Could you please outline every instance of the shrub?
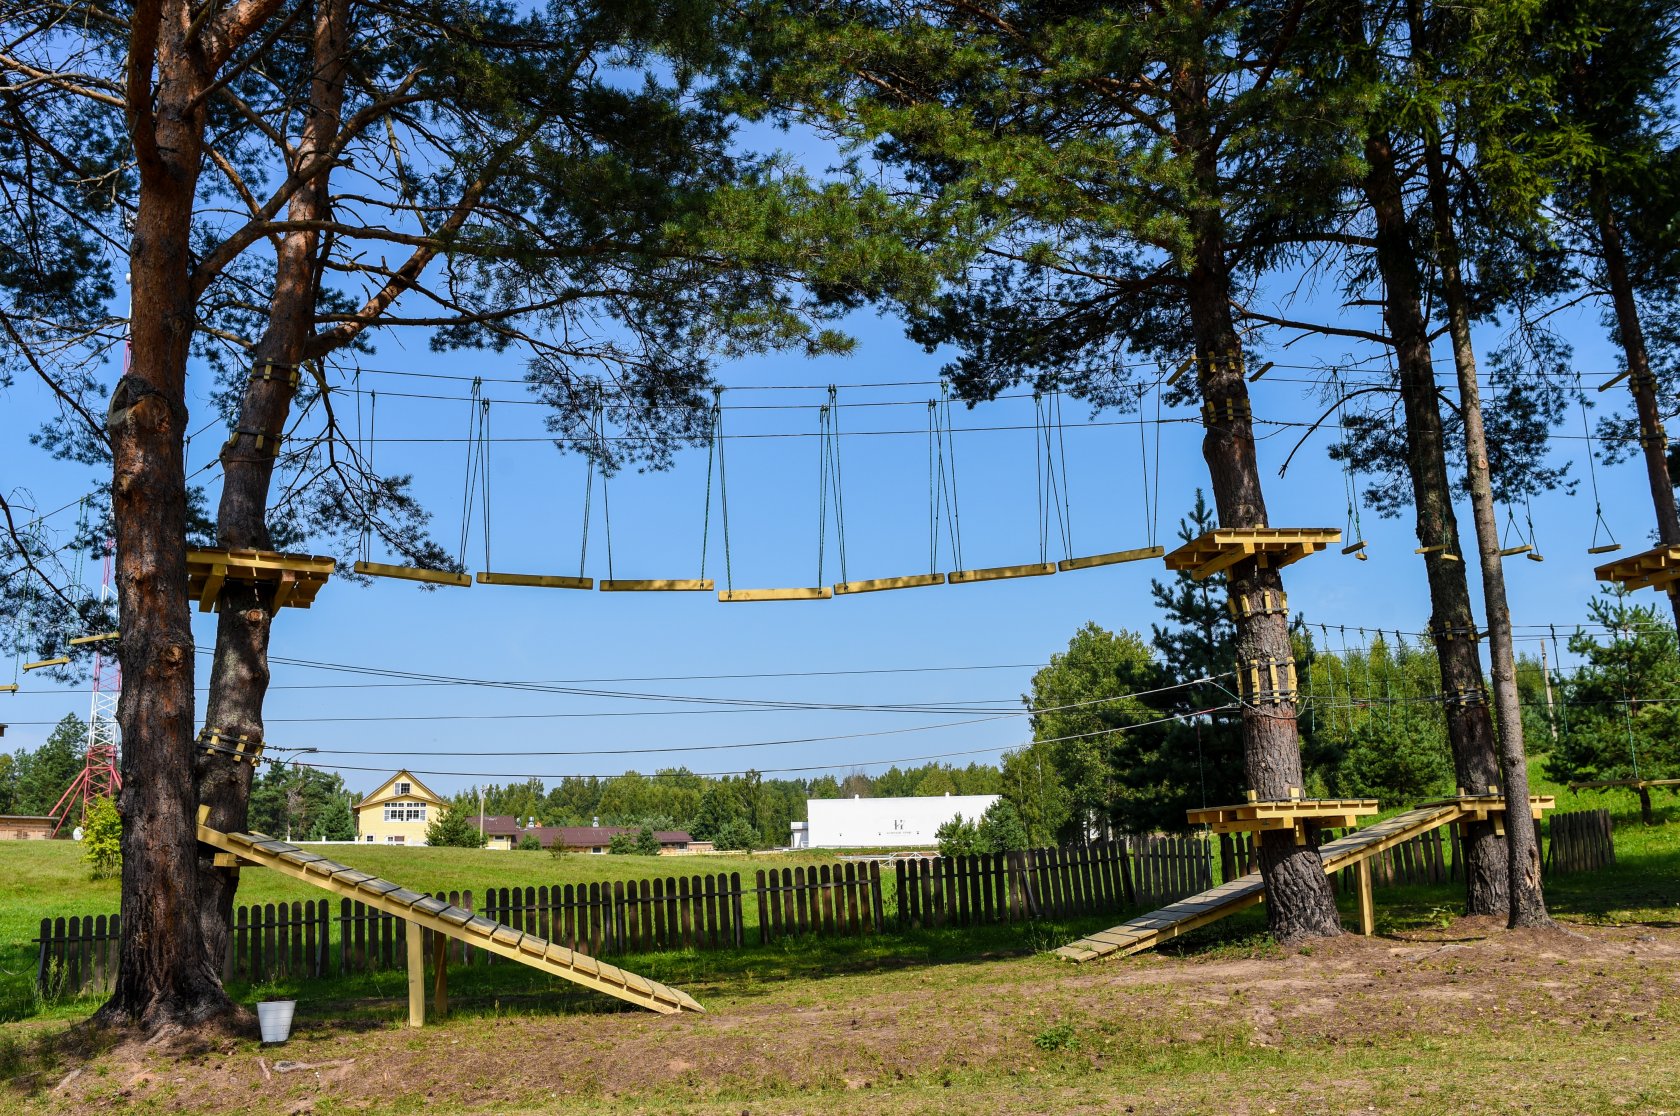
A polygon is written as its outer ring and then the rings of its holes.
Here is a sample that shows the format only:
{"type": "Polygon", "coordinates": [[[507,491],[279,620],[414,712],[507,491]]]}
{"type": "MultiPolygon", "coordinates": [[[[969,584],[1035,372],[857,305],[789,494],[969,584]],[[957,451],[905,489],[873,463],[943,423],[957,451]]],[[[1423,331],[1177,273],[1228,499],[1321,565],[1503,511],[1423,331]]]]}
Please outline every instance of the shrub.
{"type": "Polygon", "coordinates": [[[758,834],[745,819],[735,818],[723,824],[717,831],[713,839],[715,848],[724,851],[751,851],[758,845],[758,834]]]}
{"type": "Polygon", "coordinates": [[[431,846],[472,848],[482,848],[486,842],[486,837],[475,824],[474,815],[461,808],[444,808],[428,825],[426,832],[427,844],[431,846]]]}
{"type": "Polygon", "coordinates": [[[535,834],[527,834],[521,838],[516,847],[518,851],[540,851],[542,847],[540,840],[535,834]]]}
{"type": "Polygon", "coordinates": [[[92,800],[88,807],[83,838],[84,849],[83,858],[89,865],[94,879],[108,878],[120,872],[122,859],[121,848],[122,823],[114,801],[106,796],[92,800]]]}

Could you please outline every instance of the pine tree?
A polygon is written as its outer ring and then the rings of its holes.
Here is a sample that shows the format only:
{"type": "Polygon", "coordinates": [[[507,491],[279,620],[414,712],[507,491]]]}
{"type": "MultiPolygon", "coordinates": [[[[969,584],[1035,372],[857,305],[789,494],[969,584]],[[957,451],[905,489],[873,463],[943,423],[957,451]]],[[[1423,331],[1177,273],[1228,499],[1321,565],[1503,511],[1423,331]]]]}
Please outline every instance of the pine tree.
{"type": "Polygon", "coordinates": [[[478,827],[476,816],[465,810],[457,808],[446,808],[438,811],[436,817],[428,824],[426,832],[426,843],[431,846],[467,848],[483,848],[487,839],[478,827]]]}

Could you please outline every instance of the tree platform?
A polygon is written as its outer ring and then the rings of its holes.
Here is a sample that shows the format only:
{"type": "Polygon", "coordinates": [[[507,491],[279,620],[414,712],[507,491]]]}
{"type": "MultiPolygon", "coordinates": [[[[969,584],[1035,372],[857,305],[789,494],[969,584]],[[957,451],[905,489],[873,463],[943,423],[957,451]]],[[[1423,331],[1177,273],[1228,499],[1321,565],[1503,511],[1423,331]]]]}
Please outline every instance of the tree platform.
{"type": "Polygon", "coordinates": [[[256,584],[266,595],[265,602],[272,612],[284,607],[308,608],[334,571],[335,565],[331,557],[295,554],[250,549],[194,548],[187,551],[189,596],[197,601],[200,612],[215,612],[220,591],[227,582],[256,584]]]}
{"type": "Polygon", "coordinates": [[[1647,587],[1672,592],[1679,588],[1675,583],[1680,580],[1680,546],[1660,546],[1650,550],[1628,556],[1595,568],[1594,573],[1598,580],[1618,583],[1625,589],[1631,591],[1647,587]]]}
{"type": "Polygon", "coordinates": [[[1258,832],[1278,830],[1295,830],[1297,845],[1306,842],[1305,823],[1310,821],[1326,827],[1349,827],[1357,825],[1359,817],[1376,814],[1379,802],[1374,799],[1305,799],[1293,797],[1285,800],[1251,801],[1235,805],[1200,808],[1187,811],[1189,823],[1209,825],[1214,833],[1258,832]]]}
{"type": "Polygon", "coordinates": [[[1201,580],[1223,571],[1250,557],[1256,557],[1264,567],[1281,568],[1341,541],[1341,531],[1333,528],[1218,528],[1207,532],[1164,556],[1168,569],[1189,571],[1194,579],[1201,580]]]}

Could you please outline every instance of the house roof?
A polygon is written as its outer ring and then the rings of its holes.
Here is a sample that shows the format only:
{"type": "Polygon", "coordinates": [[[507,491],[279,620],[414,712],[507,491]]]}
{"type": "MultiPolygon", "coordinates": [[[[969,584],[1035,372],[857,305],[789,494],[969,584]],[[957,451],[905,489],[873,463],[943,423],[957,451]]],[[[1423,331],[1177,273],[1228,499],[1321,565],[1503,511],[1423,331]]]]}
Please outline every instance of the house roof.
{"type": "Polygon", "coordinates": [[[451,804],[436,794],[406,770],[400,770],[391,776],[374,791],[356,805],[357,810],[400,798],[404,800],[418,800],[447,808],[451,804]],[[408,781],[412,786],[410,792],[400,796],[395,793],[395,784],[399,781],[408,781]]]}

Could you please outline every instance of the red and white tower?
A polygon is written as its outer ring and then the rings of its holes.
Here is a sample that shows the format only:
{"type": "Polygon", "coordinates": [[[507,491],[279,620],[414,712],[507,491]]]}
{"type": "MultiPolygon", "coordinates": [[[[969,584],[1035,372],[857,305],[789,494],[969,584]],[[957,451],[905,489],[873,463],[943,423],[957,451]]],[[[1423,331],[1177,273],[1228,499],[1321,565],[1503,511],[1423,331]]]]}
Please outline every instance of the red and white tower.
{"type": "MultiPolygon", "coordinates": [[[[49,814],[57,819],[54,829],[55,837],[72,813],[76,813],[78,824],[85,823],[88,807],[93,799],[114,797],[121,789],[119,762],[119,729],[116,716],[121,687],[121,666],[115,659],[107,665],[103,652],[96,652],[92,675],[92,695],[83,769],[74,778],[49,814]]],[[[107,540],[104,554],[100,598],[103,603],[111,598],[113,540],[107,540]]]]}

